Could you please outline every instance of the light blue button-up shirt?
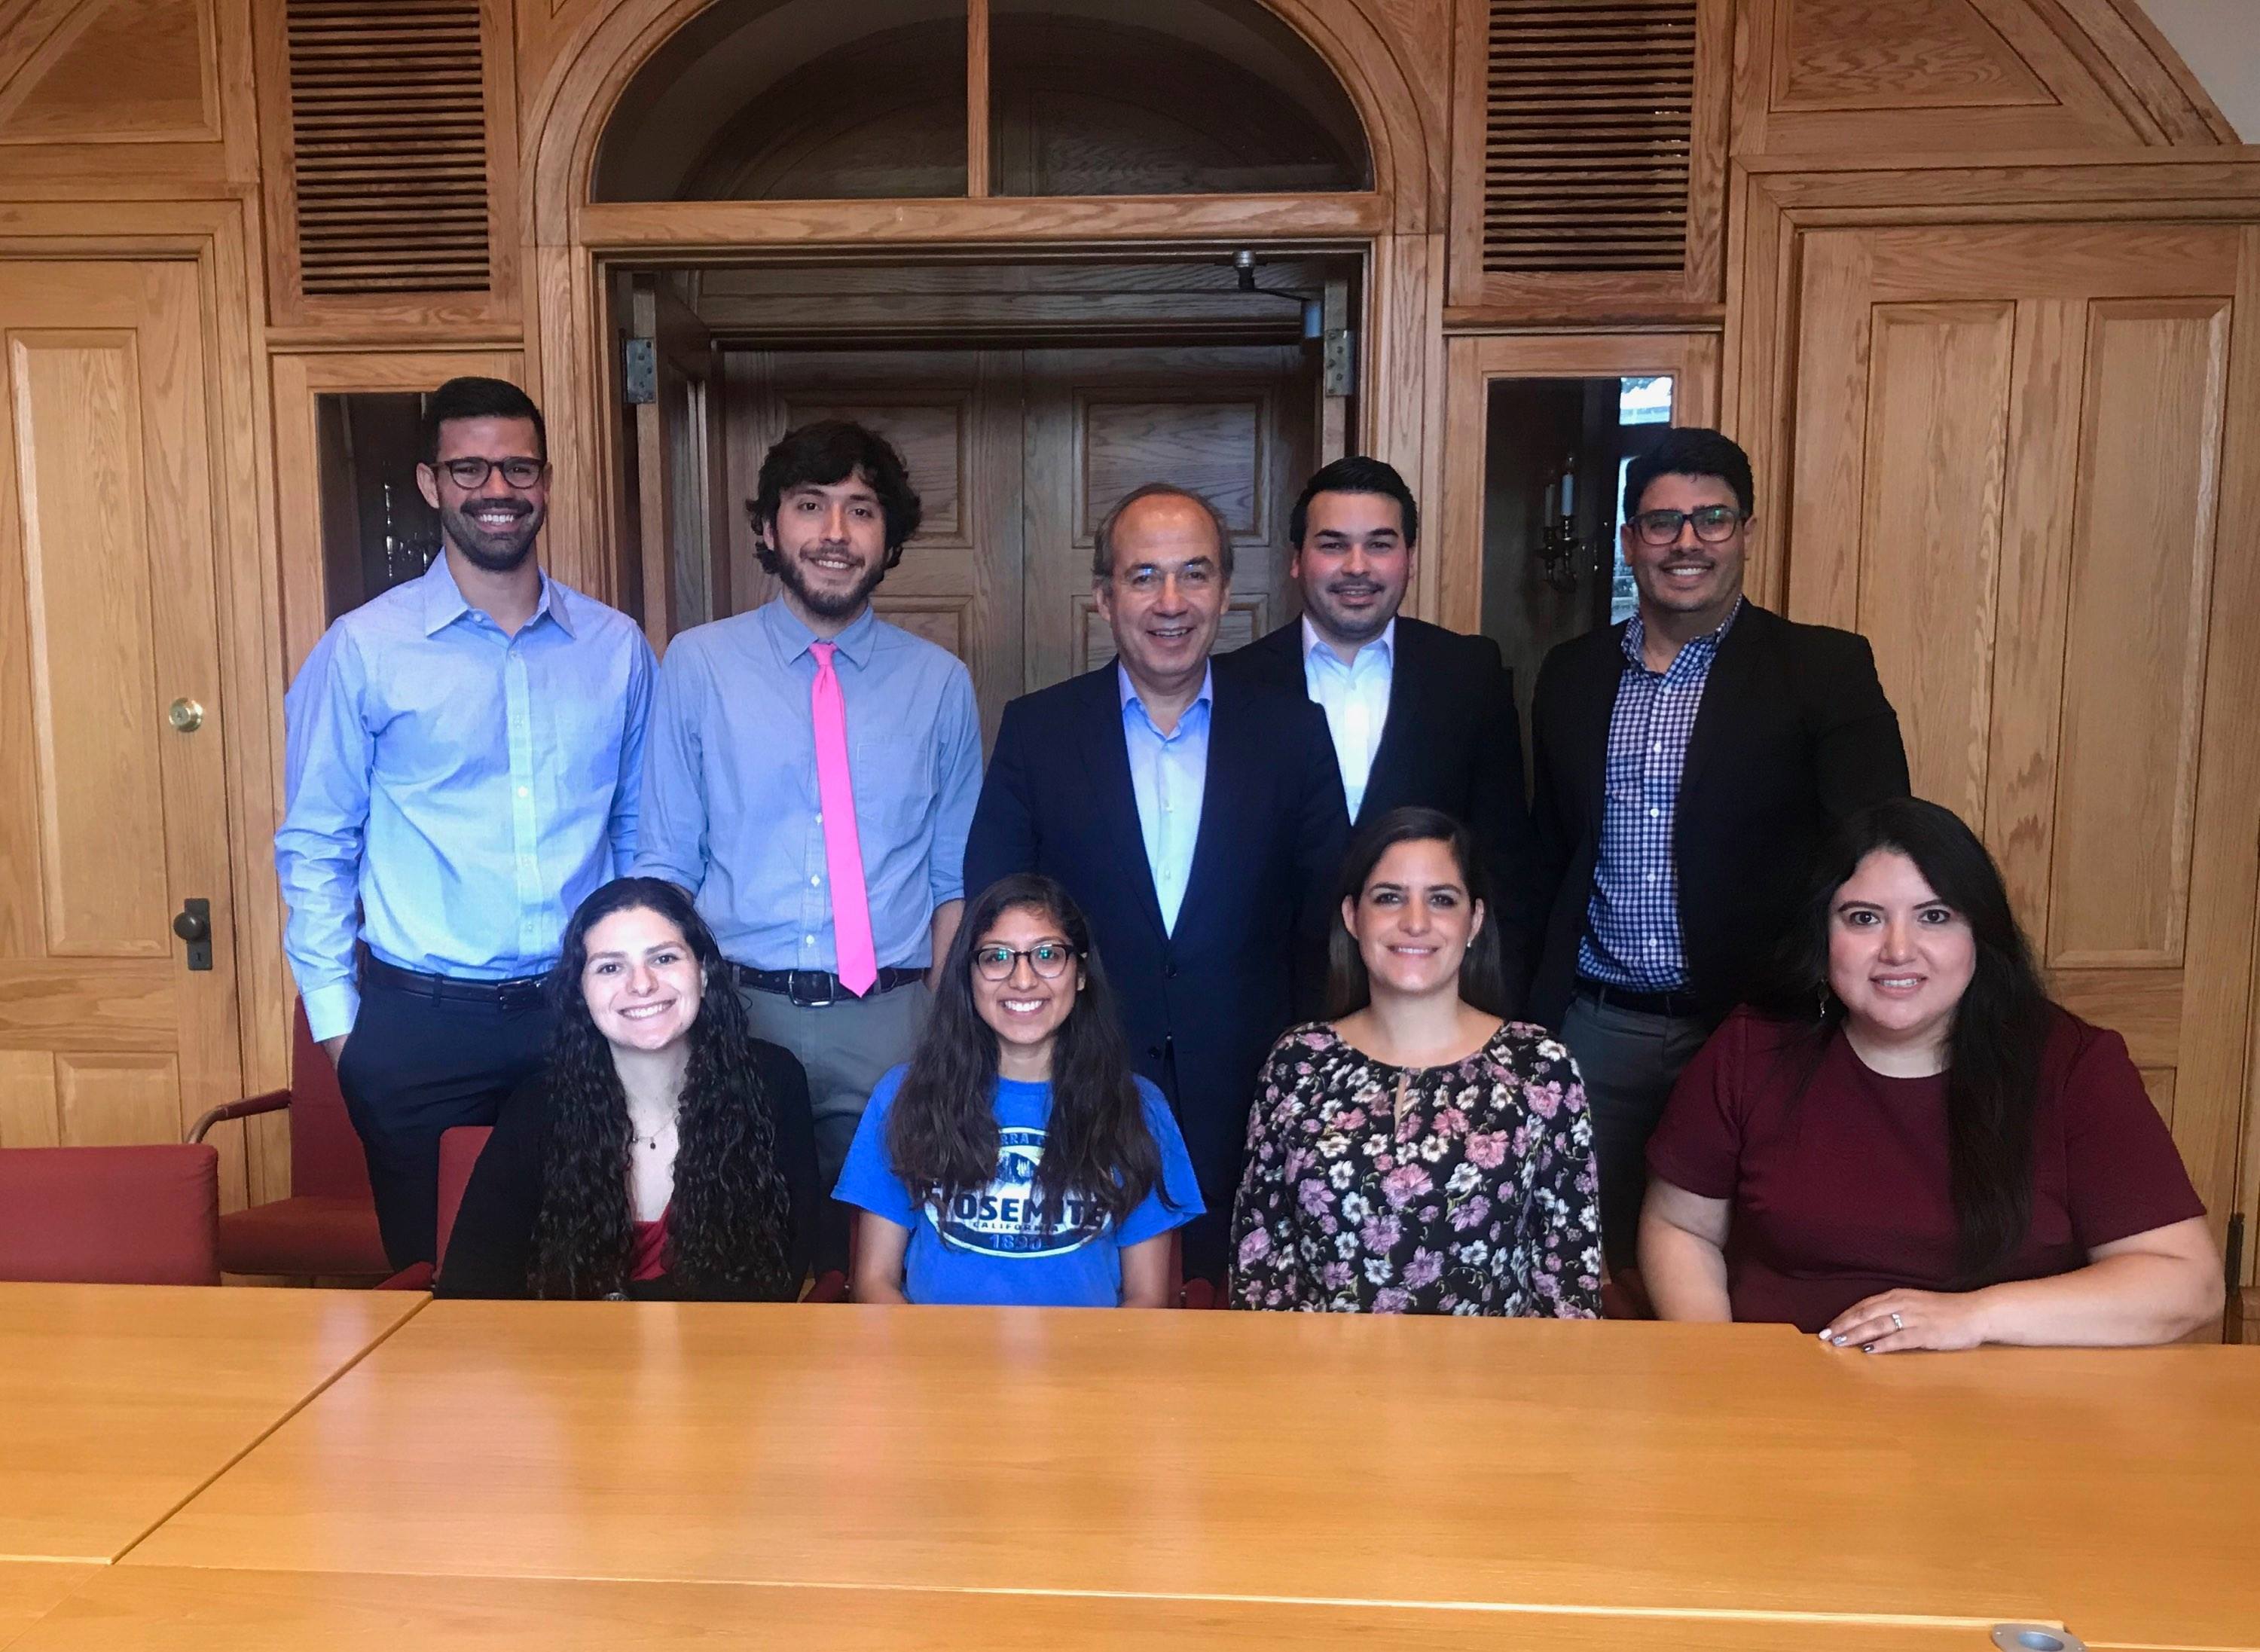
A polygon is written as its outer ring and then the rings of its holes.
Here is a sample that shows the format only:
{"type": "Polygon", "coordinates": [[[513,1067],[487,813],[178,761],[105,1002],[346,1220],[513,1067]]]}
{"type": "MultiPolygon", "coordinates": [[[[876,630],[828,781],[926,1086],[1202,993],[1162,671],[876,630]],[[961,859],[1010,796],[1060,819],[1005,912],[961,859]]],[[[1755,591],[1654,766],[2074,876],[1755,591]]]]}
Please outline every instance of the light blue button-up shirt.
{"type": "Polygon", "coordinates": [[[1204,799],[1212,704],[1212,668],[1206,670],[1197,698],[1180,717],[1173,732],[1165,734],[1155,725],[1125,669],[1118,663],[1118,679],[1127,756],[1146,854],[1166,930],[1173,933],[1194,858],[1204,799]]]}
{"type": "Polygon", "coordinates": [[[1306,689],[1311,698],[1321,707],[1326,716],[1345,792],[1349,819],[1356,820],[1386,724],[1393,676],[1394,619],[1390,620],[1380,635],[1360,647],[1347,665],[1306,617],[1302,620],[1306,689]]]}
{"type": "Polygon", "coordinates": [[[589,892],[626,869],[634,850],[644,733],[654,675],[651,651],[633,621],[543,575],[536,613],[513,637],[466,602],[442,554],[421,577],[390,590],[331,626],[286,696],[286,815],[275,840],[278,874],[290,910],[285,948],[317,1040],[349,1032],[358,1012],[354,943],[396,967],[468,979],[499,980],[540,974],[556,961],[566,919],[589,892]]]}
{"type": "MultiPolygon", "coordinates": [[[[838,970],[811,713],[815,635],[781,600],[681,633],[669,643],[655,692],[636,869],[689,889],[727,958],[759,969],[838,970]]],[[[881,967],[924,967],[932,961],[931,920],[937,905],[962,898],[964,853],[982,779],[979,713],[968,669],[952,654],[867,611],[839,633],[833,662],[844,703],[856,822],[876,960],[881,967]]]]}

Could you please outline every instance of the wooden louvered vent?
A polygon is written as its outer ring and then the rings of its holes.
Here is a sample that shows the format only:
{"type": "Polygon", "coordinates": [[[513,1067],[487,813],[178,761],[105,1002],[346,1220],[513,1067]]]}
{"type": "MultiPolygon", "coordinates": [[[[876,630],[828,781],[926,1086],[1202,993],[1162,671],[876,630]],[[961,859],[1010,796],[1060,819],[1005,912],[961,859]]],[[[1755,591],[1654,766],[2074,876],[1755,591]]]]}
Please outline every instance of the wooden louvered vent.
{"type": "Polygon", "coordinates": [[[1487,275],[1677,271],[1684,265],[1695,82],[1696,0],[1491,0],[1490,10],[1482,265],[1487,275]]]}
{"type": "Polygon", "coordinates": [[[300,288],[306,296],[352,297],[483,291],[490,286],[489,196],[480,0],[286,0],[300,288]]]}

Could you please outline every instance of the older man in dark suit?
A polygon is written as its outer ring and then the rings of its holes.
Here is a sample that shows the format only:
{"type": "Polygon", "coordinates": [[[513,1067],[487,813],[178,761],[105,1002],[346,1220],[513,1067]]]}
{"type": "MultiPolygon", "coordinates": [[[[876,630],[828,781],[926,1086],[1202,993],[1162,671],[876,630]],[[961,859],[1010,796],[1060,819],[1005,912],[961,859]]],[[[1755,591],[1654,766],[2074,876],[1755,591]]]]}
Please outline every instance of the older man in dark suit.
{"type": "Polygon", "coordinates": [[[1094,591],[1119,650],[1114,663],[1012,702],[1005,709],[969,841],[964,876],[971,892],[1011,872],[1039,871],[1060,879],[1084,908],[1120,1004],[1134,1062],[1175,1106],[1209,1212],[1185,1230],[1187,1275],[1220,1280],[1255,1075],[1271,1044],[1293,1019],[1297,958],[1312,955],[1348,829],[1322,713],[1304,697],[1211,671],[1209,656],[1229,592],[1231,537],[1213,507],[1193,492],[1160,485],[1138,490],[1116,506],[1095,536],[1094,591]]]}
{"type": "Polygon", "coordinates": [[[1560,1029],[1583,1074],[1593,1110],[1606,1252],[1613,1266],[1631,1261],[1645,1182],[1645,1147],[1679,1071],[1724,1014],[1749,993],[1779,940],[1812,855],[1837,821],[1868,804],[1909,792],[1909,775],[1896,715],[1882,690],[1869,644],[1855,633],[1789,621],[1746,600],[1741,586],[1753,486],[1748,456],[1717,431],[1678,429],[1627,468],[1622,543],[1640,594],[1633,618],[1556,647],[1541,667],[1533,708],[1534,825],[1549,898],[1529,1001],[1533,1016],[1560,1029]]]}
{"type": "Polygon", "coordinates": [[[1312,477],[1291,511],[1291,573],[1302,587],[1304,614],[1243,648],[1219,657],[1219,669],[1310,698],[1323,709],[1354,829],[1405,805],[1436,808],[1468,824],[1483,855],[1512,998],[1519,1005],[1536,893],[1520,731],[1511,676],[1491,638],[1457,633],[1398,613],[1417,566],[1420,513],[1411,490],[1393,466],[1367,456],[1349,456],[1326,465],[1312,477]]]}

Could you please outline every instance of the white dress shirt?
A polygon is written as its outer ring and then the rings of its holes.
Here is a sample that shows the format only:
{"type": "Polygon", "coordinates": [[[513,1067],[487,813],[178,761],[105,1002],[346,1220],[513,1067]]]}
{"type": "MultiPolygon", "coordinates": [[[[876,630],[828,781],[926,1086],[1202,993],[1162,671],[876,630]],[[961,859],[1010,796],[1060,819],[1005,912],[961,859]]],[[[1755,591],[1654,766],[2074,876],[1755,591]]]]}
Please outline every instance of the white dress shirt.
{"type": "Polygon", "coordinates": [[[1305,617],[1302,620],[1306,685],[1310,697],[1323,708],[1338,761],[1349,819],[1356,821],[1386,722],[1393,674],[1394,618],[1377,639],[1361,647],[1346,664],[1305,617]]]}

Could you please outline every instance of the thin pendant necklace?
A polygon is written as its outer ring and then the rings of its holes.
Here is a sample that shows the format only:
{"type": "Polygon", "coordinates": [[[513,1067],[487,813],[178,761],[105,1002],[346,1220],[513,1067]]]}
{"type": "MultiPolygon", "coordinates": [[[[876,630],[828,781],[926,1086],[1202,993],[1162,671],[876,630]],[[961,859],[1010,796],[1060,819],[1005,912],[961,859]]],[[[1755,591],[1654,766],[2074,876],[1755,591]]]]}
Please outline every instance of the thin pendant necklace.
{"type": "Polygon", "coordinates": [[[658,1128],[647,1135],[635,1133],[632,1126],[631,1138],[632,1148],[640,1147],[653,1151],[658,1150],[661,1143],[676,1126],[676,1118],[670,1115],[658,1128]]]}

